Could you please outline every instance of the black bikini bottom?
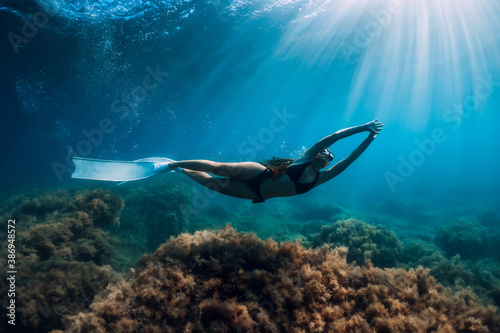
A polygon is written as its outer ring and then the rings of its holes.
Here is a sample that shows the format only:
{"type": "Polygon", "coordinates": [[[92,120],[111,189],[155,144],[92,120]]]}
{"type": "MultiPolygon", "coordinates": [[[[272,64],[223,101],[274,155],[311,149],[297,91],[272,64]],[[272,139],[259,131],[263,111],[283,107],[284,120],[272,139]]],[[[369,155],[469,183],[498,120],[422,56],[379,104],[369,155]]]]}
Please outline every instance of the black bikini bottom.
{"type": "Polygon", "coordinates": [[[248,187],[253,191],[258,198],[259,199],[255,199],[251,202],[256,203],[260,203],[265,201],[262,196],[260,188],[261,185],[267,177],[270,170],[270,169],[267,168],[253,178],[245,182],[248,187]]]}

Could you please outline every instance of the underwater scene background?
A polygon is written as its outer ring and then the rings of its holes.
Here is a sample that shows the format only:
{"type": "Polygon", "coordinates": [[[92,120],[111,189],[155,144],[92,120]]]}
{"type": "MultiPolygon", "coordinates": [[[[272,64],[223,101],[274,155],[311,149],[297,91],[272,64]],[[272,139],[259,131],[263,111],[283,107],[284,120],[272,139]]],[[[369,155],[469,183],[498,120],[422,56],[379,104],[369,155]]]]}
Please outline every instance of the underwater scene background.
{"type": "MultiPolygon", "coordinates": [[[[1,257],[2,332],[95,331],[345,332],[500,332],[500,212],[499,141],[500,104],[500,3],[494,0],[330,1],[130,1],[0,0],[1,135],[1,257]],[[260,204],[211,192],[178,172],[120,185],[71,179],[72,156],[127,161],[156,156],[174,159],[208,159],[223,162],[261,161],[273,157],[296,158],[320,139],[343,128],[362,124],[377,118],[386,125],[366,152],[338,177],[308,193],[288,198],[274,198],[260,204]],[[15,283],[7,279],[9,244],[15,244],[15,283]],[[8,220],[15,220],[15,242],[9,234],[8,220]],[[15,299],[15,326],[7,308],[15,299]]],[[[333,144],[334,162],[346,157],[363,139],[362,134],[333,144]]]]}

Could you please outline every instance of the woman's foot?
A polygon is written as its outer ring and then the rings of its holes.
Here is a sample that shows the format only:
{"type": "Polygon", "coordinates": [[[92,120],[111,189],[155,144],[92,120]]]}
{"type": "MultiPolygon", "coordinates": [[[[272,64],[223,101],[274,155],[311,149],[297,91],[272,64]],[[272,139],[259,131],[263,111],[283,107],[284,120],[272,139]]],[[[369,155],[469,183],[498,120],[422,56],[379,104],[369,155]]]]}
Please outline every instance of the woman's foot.
{"type": "Polygon", "coordinates": [[[178,168],[179,167],[175,166],[175,163],[177,162],[170,162],[167,164],[169,169],[173,170],[178,168]]]}
{"type": "Polygon", "coordinates": [[[157,162],[153,164],[153,168],[154,172],[159,173],[172,171],[174,169],[170,169],[169,163],[165,162],[157,162]]]}
{"type": "Polygon", "coordinates": [[[168,167],[170,170],[174,170],[176,172],[183,173],[183,168],[175,166],[175,163],[177,162],[170,162],[169,164],[168,162],[168,167]]]}

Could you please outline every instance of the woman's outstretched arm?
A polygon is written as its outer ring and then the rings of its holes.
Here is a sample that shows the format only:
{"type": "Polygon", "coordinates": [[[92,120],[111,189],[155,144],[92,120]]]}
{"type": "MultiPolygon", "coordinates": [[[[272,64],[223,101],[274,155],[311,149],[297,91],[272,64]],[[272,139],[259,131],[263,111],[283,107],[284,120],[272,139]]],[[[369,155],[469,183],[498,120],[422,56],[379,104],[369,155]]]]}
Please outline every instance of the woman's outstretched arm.
{"type": "Polygon", "coordinates": [[[323,172],[321,172],[316,186],[326,182],[330,180],[338,175],[342,172],[358,158],[368,147],[372,143],[375,138],[377,134],[375,132],[371,132],[365,140],[346,158],[342,160],[336,164],[331,168],[323,172]]]}
{"type": "Polygon", "coordinates": [[[382,129],[383,124],[377,120],[375,120],[365,124],[344,129],[338,131],[324,138],[319,141],[304,153],[304,154],[300,159],[312,160],[316,155],[336,142],[347,137],[360,133],[364,131],[369,131],[378,135],[382,129]]]}

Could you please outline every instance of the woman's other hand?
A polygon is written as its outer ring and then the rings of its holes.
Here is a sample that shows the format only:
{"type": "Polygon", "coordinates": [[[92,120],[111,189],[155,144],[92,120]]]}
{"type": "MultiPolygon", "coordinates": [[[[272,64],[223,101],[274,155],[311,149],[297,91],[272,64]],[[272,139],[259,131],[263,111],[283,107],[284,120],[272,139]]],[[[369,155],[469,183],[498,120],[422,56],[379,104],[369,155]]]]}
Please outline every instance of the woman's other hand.
{"type": "Polygon", "coordinates": [[[371,132],[373,134],[380,134],[380,132],[383,128],[384,125],[376,119],[366,124],[365,125],[367,130],[371,132]]]}

